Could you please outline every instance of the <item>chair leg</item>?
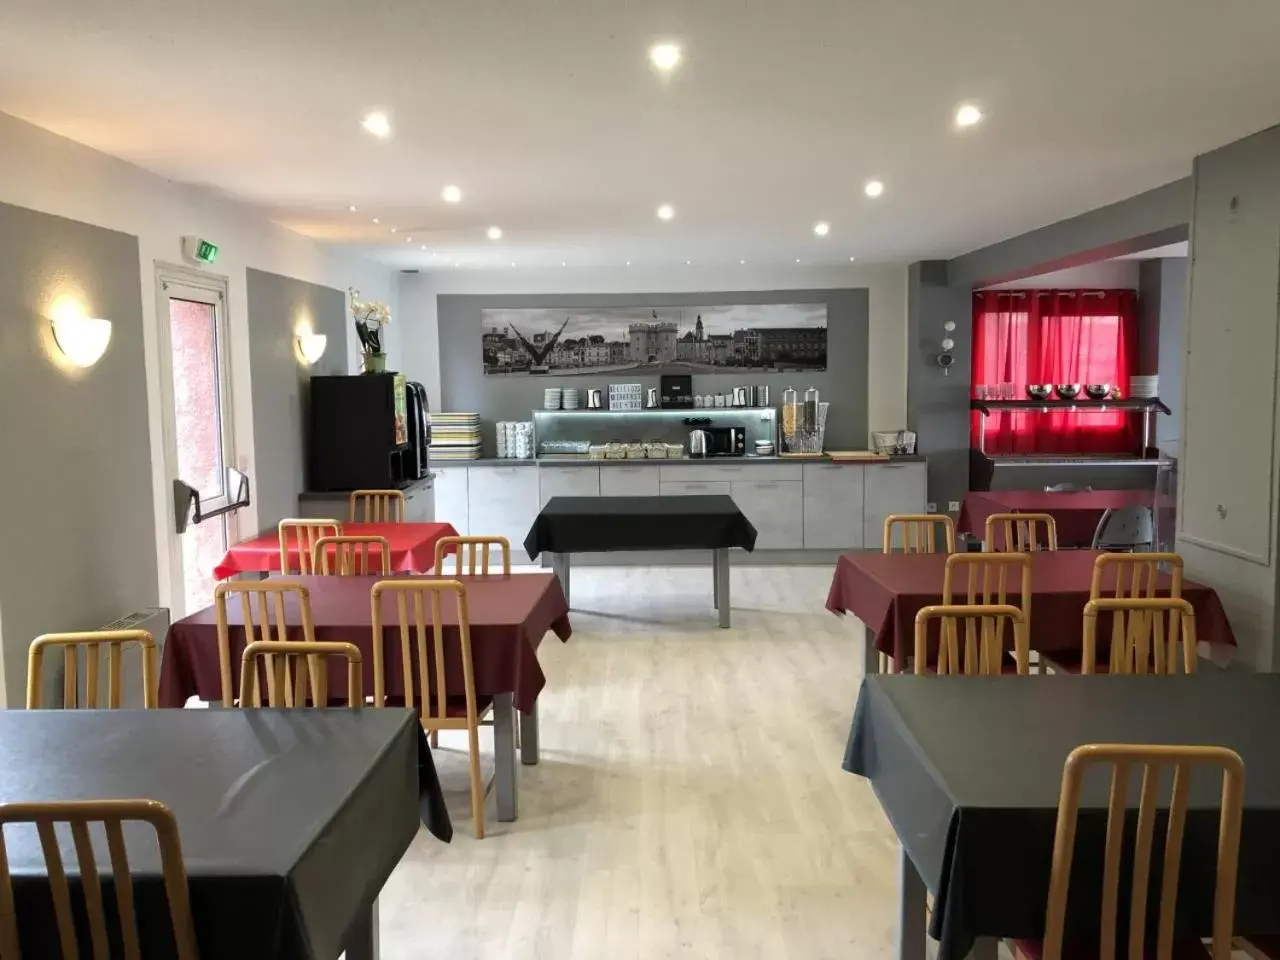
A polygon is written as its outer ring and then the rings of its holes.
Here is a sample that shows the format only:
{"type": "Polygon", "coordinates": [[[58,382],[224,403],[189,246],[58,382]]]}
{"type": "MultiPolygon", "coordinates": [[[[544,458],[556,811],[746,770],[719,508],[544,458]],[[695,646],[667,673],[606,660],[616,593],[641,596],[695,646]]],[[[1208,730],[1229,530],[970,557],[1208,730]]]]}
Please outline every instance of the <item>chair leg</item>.
{"type": "Polygon", "coordinates": [[[484,817],[485,791],[481,776],[478,725],[473,725],[468,729],[470,774],[472,807],[474,830],[476,839],[484,839],[484,817]]]}
{"type": "Polygon", "coordinates": [[[439,747],[439,732],[433,729],[429,734],[429,744],[432,750],[437,750],[439,747]]]}

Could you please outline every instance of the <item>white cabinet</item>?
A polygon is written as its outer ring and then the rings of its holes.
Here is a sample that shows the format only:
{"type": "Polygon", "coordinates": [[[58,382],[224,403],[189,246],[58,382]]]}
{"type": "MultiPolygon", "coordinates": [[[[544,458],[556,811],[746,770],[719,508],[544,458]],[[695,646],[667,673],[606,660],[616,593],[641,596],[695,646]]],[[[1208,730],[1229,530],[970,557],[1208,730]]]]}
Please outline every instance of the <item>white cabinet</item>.
{"type": "Polygon", "coordinates": [[[877,466],[812,463],[803,465],[803,539],[805,549],[857,549],[869,545],[864,538],[864,478],[867,472],[881,469],[877,466]]]}
{"type": "Polygon", "coordinates": [[[539,511],[539,469],[533,466],[485,466],[468,468],[468,517],[471,534],[504,536],[512,543],[512,563],[529,563],[522,545],[539,511]]]}
{"type": "Polygon", "coordinates": [[[736,480],[731,483],[730,494],[739,508],[757,530],[756,549],[797,549],[803,547],[803,484],[795,480],[768,481],[762,480],[736,480]]]}
{"type": "Polygon", "coordinates": [[[666,496],[730,494],[731,483],[724,481],[693,481],[663,480],[660,484],[660,495],[666,496]]]}
{"type": "Polygon", "coordinates": [[[927,465],[922,462],[870,464],[864,468],[864,545],[873,547],[882,543],[884,519],[891,514],[920,514],[925,512],[927,495],[927,465]]]}
{"type": "Polygon", "coordinates": [[[658,496],[660,492],[659,476],[661,470],[656,466],[604,466],[599,468],[600,472],[599,489],[602,496],[658,496]]]}
{"type": "Polygon", "coordinates": [[[468,468],[464,466],[433,466],[434,477],[434,512],[436,521],[450,524],[463,536],[469,535],[470,529],[468,501],[468,468]]]}
{"type": "Polygon", "coordinates": [[[802,469],[800,464],[771,461],[759,462],[746,462],[729,459],[659,467],[662,482],[709,481],[779,481],[788,480],[801,481],[802,469]]]}
{"type": "Polygon", "coordinates": [[[595,466],[563,466],[565,467],[538,468],[540,498],[539,507],[543,507],[554,497],[560,496],[571,497],[600,497],[600,468],[595,466]]]}

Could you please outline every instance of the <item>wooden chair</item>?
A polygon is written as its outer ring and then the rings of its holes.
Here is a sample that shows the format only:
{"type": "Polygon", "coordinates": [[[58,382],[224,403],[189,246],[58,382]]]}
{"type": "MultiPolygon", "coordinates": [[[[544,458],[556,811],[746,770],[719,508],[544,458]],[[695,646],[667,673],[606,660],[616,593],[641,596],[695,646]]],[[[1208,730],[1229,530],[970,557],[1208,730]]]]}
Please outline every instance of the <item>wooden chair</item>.
{"type": "Polygon", "coordinates": [[[239,596],[246,646],[256,641],[287,641],[287,622],[285,612],[285,598],[295,597],[298,605],[300,623],[295,626],[301,631],[301,640],[309,644],[315,641],[309,590],[304,585],[285,580],[223,582],[215,588],[214,599],[223,706],[232,707],[235,694],[232,677],[231,642],[227,606],[229,596],[239,596]]]}
{"type": "Polygon", "coordinates": [[[386,523],[404,522],[406,514],[406,498],[402,491],[393,489],[371,490],[354,490],[349,497],[349,522],[386,523]],[[363,519],[359,516],[363,507],[363,519]]]}
{"type": "Polygon", "coordinates": [[[1213,960],[1230,960],[1244,786],[1244,763],[1236,753],[1224,747],[1109,745],[1092,745],[1076,747],[1065,762],[1057,821],[1043,942],[1015,941],[1011,944],[1016,960],[1063,960],[1064,930],[1082,785],[1089,768],[1111,767],[1111,786],[1103,864],[1101,918],[1098,953],[1082,953],[1074,943],[1070,957],[1115,958],[1120,906],[1120,886],[1130,774],[1136,766],[1142,777],[1132,862],[1132,876],[1126,960],[1170,960],[1175,955],[1174,926],[1190,778],[1197,767],[1221,772],[1222,781],[1211,948],[1206,952],[1198,940],[1177,946],[1189,948],[1185,955],[1197,954],[1213,960]],[[1149,884],[1161,773],[1169,766],[1174,770],[1159,894],[1159,913],[1154,952],[1146,951],[1149,884]]]}
{"type": "Polygon", "coordinates": [[[107,709],[119,709],[122,705],[122,663],[126,648],[136,644],[140,649],[141,660],[143,707],[151,710],[158,706],[157,654],[155,640],[148,632],[140,630],[120,630],[46,634],[36,638],[29,647],[26,704],[29,710],[43,707],[43,662],[45,648],[62,646],[64,657],[64,707],[80,708],[78,668],[80,648],[85,650],[85,708],[98,709],[101,655],[104,646],[107,653],[107,709]]]}
{"type": "Polygon", "coordinates": [[[315,541],[312,558],[312,570],[319,574],[345,576],[379,574],[387,576],[392,573],[389,541],[383,536],[324,536],[315,541]],[[371,554],[373,563],[378,569],[371,569],[371,554]]]}
{"type": "Polygon", "coordinates": [[[476,697],[465,585],[455,580],[433,580],[415,579],[378,581],[371,590],[373,657],[374,707],[385,706],[385,666],[383,658],[383,597],[394,597],[398,622],[405,705],[417,709],[422,727],[432,734],[449,729],[466,730],[468,735],[471,799],[476,839],[484,837],[485,787],[481,779],[478,732],[481,720],[492,712],[492,697],[476,697]],[[446,660],[442,606],[446,597],[452,598],[456,611],[459,651],[463,677],[463,690],[450,690],[446,681],[446,660]],[[431,644],[428,648],[427,622],[431,623],[431,644]]]}
{"type": "Polygon", "coordinates": [[[887,554],[894,552],[894,530],[901,526],[901,544],[903,553],[936,553],[936,529],[942,527],[947,553],[955,553],[956,547],[955,523],[950,516],[938,514],[898,514],[887,516],[884,522],[882,552],[887,554]]]}
{"type": "Polygon", "coordinates": [[[1058,549],[1056,522],[1052,515],[1045,513],[995,513],[988,516],[985,527],[986,550],[993,552],[1035,552],[1041,549],[1042,541],[1046,550],[1054,551],[1058,549]],[[1043,542],[1040,536],[1040,527],[1043,527],[1043,542]],[[997,541],[997,533],[1002,537],[997,541]]]}
{"type": "Polygon", "coordinates": [[[940,675],[997,675],[1004,672],[1004,627],[1006,622],[1011,623],[1017,674],[1029,675],[1029,637],[1025,615],[1021,609],[1009,604],[953,604],[925,606],[916,614],[914,657],[916,675],[934,672],[940,675]],[[927,642],[929,622],[938,619],[940,643],[935,672],[929,671],[927,642]],[[965,623],[965,636],[963,646],[959,642],[959,620],[965,623]]]}
{"type": "Polygon", "coordinates": [[[942,604],[1013,605],[1021,611],[1029,644],[1031,605],[1032,559],[1028,553],[958,553],[947,558],[944,574],[942,604]]]}
{"type": "Polygon", "coordinates": [[[354,644],[339,642],[315,642],[309,643],[266,641],[255,641],[246,646],[241,660],[240,707],[261,707],[259,668],[265,667],[268,692],[268,706],[275,708],[303,707],[308,703],[307,681],[313,670],[301,668],[300,660],[305,657],[309,665],[318,664],[315,674],[318,686],[313,687],[312,703],[316,706],[328,706],[328,657],[343,657],[347,666],[347,706],[359,710],[364,704],[361,651],[354,644]]]}
{"type": "Polygon", "coordinates": [[[1110,612],[1112,616],[1112,634],[1108,672],[1120,674],[1177,674],[1178,668],[1179,625],[1181,629],[1183,671],[1188,674],[1195,673],[1197,660],[1195,613],[1189,602],[1178,598],[1114,598],[1088,601],[1084,613],[1083,650],[1079,672],[1086,674],[1096,673],[1097,621],[1099,612],[1110,612]]]}
{"type": "Polygon", "coordinates": [[[312,565],[316,543],[320,538],[342,536],[341,524],[335,520],[322,519],[318,520],[293,518],[281,520],[278,525],[278,534],[280,553],[280,567],[283,574],[288,575],[294,572],[289,558],[291,547],[296,546],[298,557],[298,573],[304,575],[315,571],[312,565]]]}
{"type": "Polygon", "coordinates": [[[499,536],[456,536],[442,538],[436,542],[434,563],[436,576],[447,576],[445,566],[450,547],[456,560],[453,576],[463,576],[463,547],[467,547],[467,561],[465,573],[469,575],[487,575],[488,571],[491,546],[499,546],[502,558],[502,572],[504,576],[511,575],[510,546],[507,538],[499,536]],[[481,552],[480,563],[477,564],[477,548],[481,552]]]}
{"type": "Polygon", "coordinates": [[[96,959],[109,957],[109,934],[101,880],[90,832],[91,824],[103,824],[110,865],[112,895],[118,918],[120,943],[124,960],[142,960],[135,910],[133,883],[125,841],[125,824],[141,822],[152,826],[158,842],[162,873],[177,960],[199,960],[177,822],[168,807],[153,800],[106,799],[62,802],[25,802],[0,804],[0,954],[7,960],[21,960],[18,918],[3,829],[8,824],[35,824],[45,859],[62,957],[78,957],[77,916],[83,916],[96,959]],[[83,891],[84,913],[73,908],[71,889],[57,831],[58,824],[68,824],[78,859],[78,879],[75,886],[83,891]]]}

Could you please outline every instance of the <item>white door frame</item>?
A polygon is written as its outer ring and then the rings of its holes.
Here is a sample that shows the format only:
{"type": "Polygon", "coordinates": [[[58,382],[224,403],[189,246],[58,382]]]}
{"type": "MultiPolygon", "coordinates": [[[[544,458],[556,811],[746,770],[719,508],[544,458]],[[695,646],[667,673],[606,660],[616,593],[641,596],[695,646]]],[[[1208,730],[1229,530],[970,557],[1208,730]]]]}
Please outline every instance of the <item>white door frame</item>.
{"type": "MultiPolygon", "coordinates": [[[[172,488],[177,468],[177,446],[172,358],[171,322],[169,300],[173,297],[207,303],[215,308],[216,316],[222,437],[225,466],[239,466],[240,462],[235,444],[233,389],[234,381],[230,347],[229,278],[157,260],[155,266],[156,322],[160,378],[160,406],[163,449],[163,495],[165,499],[165,519],[164,541],[168,549],[169,593],[173,618],[193,612],[185,609],[182,547],[176,527],[172,488]]],[[[236,512],[227,515],[229,542],[237,540],[236,512]]]]}

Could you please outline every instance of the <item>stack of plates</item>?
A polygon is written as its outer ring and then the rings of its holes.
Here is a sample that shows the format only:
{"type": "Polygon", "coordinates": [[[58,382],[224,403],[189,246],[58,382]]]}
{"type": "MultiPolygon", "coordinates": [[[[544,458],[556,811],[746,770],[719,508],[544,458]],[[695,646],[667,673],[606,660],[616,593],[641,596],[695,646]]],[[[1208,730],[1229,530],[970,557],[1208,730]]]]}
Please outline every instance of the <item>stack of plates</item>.
{"type": "Polygon", "coordinates": [[[480,417],[479,413],[430,413],[431,432],[429,455],[431,460],[470,460],[479,459],[481,455],[480,417]]]}
{"type": "Polygon", "coordinates": [[[1130,397],[1142,399],[1158,398],[1158,375],[1131,376],[1130,385],[1130,397]]]}
{"type": "Polygon", "coordinates": [[[562,409],[567,410],[576,410],[580,408],[580,394],[578,388],[564,388],[562,392],[562,409]]]}
{"type": "Polygon", "coordinates": [[[558,387],[548,387],[544,389],[544,409],[549,410],[557,410],[561,408],[562,402],[562,390],[558,387]]]}

